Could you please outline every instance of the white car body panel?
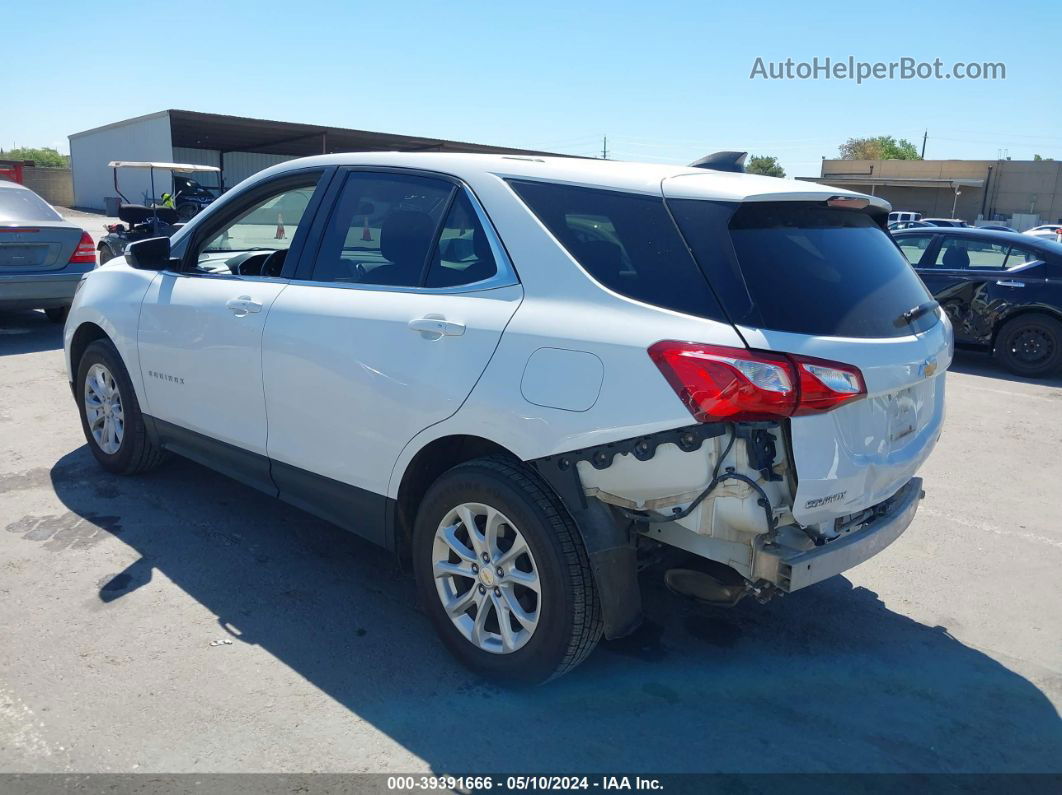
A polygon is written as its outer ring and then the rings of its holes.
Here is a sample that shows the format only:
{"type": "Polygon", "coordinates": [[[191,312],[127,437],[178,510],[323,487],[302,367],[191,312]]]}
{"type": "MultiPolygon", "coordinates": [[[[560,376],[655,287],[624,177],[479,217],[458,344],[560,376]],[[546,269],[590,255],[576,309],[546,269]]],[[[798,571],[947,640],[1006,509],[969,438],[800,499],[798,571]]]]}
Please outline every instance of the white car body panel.
{"type": "Polygon", "coordinates": [[[793,515],[802,524],[809,525],[860,511],[890,497],[912,476],[932,450],[941,431],[944,414],[944,374],[952,358],[950,325],[941,311],[942,320],[924,334],[878,340],[817,337],[741,327],[740,331],[752,348],[777,350],[852,364],[860,368],[867,386],[867,397],[824,413],[791,418],[793,457],[800,484],[794,498],[793,515]]]}
{"type": "Polygon", "coordinates": [[[524,293],[520,285],[460,294],[384,291],[292,283],[274,303],[261,345],[269,428],[269,457],[380,494],[386,493],[392,466],[405,444],[420,431],[456,413],[483,372],[524,293]],[[436,336],[410,329],[409,322],[427,315],[466,326],[462,335],[436,336]]]}
{"type": "MultiPolygon", "coordinates": [[[[650,359],[646,348],[661,339],[718,339],[740,347],[741,339],[730,325],[647,307],[596,288],[597,296],[576,303],[532,297],[530,290],[509,325],[493,358],[465,404],[453,417],[418,434],[402,452],[391,476],[388,496],[396,496],[407,463],[423,447],[441,436],[466,434],[484,437],[510,450],[524,461],[693,424],[693,419],[650,359]],[[603,361],[602,389],[592,407],[583,412],[541,406],[528,401],[520,388],[528,361],[542,348],[579,349],[603,361]],[[577,317],[579,322],[577,339],[569,329],[577,317]]],[[[521,267],[518,249],[510,247],[517,270],[521,267]]]]}
{"type": "Polygon", "coordinates": [[[138,339],[147,410],[154,417],[264,456],[266,449],[267,424],[262,382],[261,338],[271,304],[285,287],[285,282],[222,276],[189,276],[163,272],[153,281],[141,304],[138,339]],[[259,310],[238,315],[226,303],[243,298],[259,303],[259,310]]]}
{"type": "Polygon", "coordinates": [[[71,343],[78,328],[87,323],[100,327],[113,343],[126,364],[133,387],[142,406],[146,404],[145,390],[139,364],[139,354],[137,346],[137,328],[142,298],[158,274],[129,268],[124,257],[118,257],[86,274],[74,298],[64,329],[64,356],[69,377],[72,382],[76,375],[77,363],[70,360],[71,343]]]}

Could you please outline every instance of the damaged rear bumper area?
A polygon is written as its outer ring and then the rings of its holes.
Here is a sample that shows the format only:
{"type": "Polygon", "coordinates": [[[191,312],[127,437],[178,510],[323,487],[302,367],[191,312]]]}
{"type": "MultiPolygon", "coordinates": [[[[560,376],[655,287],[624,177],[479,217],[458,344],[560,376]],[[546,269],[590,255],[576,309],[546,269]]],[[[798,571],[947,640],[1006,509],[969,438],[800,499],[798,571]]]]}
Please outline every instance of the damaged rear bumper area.
{"type": "Polygon", "coordinates": [[[843,572],[871,558],[897,539],[911,523],[923,496],[922,479],[915,477],[902,487],[894,496],[875,507],[865,522],[852,526],[832,540],[819,546],[808,546],[806,538],[793,537],[789,540],[794,546],[785,546],[781,537],[772,545],[766,545],[760,550],[759,557],[763,564],[757,570],[767,574],[772,560],[776,565],[774,582],[781,591],[788,593],[816,583],[843,572]]]}
{"type": "MultiPolygon", "coordinates": [[[[664,544],[727,567],[731,575],[724,589],[729,604],[750,593],[762,601],[827,579],[871,558],[895,540],[911,523],[922,495],[922,479],[912,478],[890,498],[860,512],[804,527],[792,517],[792,498],[796,483],[784,429],[778,422],[701,424],[529,461],[561,497],[580,528],[602,600],[606,637],[621,637],[637,627],[642,613],[637,578],[639,551],[664,544]]],[[[693,573],[683,570],[683,579],[689,581],[693,573]]],[[[719,591],[717,582],[705,591],[719,591]]]]}

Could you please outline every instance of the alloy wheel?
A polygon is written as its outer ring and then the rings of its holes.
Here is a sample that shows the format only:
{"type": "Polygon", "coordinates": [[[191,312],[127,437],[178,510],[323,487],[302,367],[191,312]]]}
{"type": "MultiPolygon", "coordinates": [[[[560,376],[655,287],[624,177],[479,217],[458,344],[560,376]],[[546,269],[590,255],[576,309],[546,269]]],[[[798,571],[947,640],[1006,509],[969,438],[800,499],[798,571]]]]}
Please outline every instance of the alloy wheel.
{"type": "Polygon", "coordinates": [[[444,609],[454,625],[468,641],[483,651],[498,654],[512,653],[526,645],[536,630],[541,612],[542,589],[537,566],[524,537],[514,523],[493,507],[479,503],[464,503],[447,512],[437,529],[432,550],[433,574],[437,592],[444,609]]]}
{"type": "Polygon", "coordinates": [[[105,454],[112,455],[117,453],[121,446],[124,436],[125,422],[121,394],[114,377],[104,365],[99,363],[92,365],[86,376],[84,398],[86,420],[94,441],[105,454]]]}

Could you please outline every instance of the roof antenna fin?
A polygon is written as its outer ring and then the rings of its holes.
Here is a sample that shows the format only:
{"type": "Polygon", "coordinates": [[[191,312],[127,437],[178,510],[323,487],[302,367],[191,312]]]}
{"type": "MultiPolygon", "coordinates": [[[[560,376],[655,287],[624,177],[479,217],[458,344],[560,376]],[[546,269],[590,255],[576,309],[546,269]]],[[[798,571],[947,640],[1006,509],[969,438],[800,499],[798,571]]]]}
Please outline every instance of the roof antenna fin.
{"type": "Polygon", "coordinates": [[[721,151],[709,154],[689,164],[692,167],[728,172],[745,173],[744,163],[748,153],[735,151],[721,151]]]}

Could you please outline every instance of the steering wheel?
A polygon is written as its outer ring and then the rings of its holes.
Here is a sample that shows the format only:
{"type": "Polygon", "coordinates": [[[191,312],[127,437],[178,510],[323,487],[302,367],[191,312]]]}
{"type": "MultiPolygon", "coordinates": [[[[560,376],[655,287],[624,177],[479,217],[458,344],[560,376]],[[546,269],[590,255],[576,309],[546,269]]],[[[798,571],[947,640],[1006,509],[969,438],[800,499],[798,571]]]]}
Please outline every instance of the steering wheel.
{"type": "Polygon", "coordinates": [[[233,275],[260,275],[261,271],[261,266],[271,252],[267,252],[259,250],[254,250],[240,253],[226,260],[225,264],[233,275]]]}
{"type": "Polygon", "coordinates": [[[260,275],[268,277],[280,277],[287,252],[287,249],[278,249],[270,253],[262,262],[259,272],[260,275]]]}

